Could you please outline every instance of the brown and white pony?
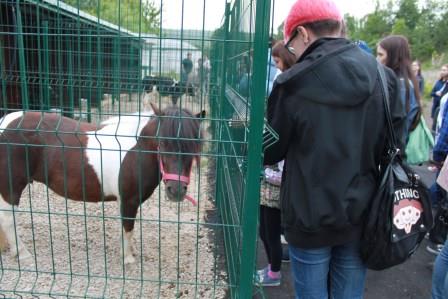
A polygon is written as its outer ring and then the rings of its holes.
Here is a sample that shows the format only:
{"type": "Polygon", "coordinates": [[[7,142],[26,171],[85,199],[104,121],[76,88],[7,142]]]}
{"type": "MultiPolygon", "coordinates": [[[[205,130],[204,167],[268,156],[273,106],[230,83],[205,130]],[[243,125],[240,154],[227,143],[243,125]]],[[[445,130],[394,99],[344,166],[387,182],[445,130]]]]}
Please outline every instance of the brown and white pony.
{"type": "Polygon", "coordinates": [[[193,159],[198,159],[201,148],[200,119],[204,117],[205,111],[194,115],[187,110],[176,107],[169,107],[161,111],[152,105],[153,111],[127,116],[113,118],[105,121],[99,127],[93,124],[81,122],[51,113],[18,111],[7,115],[0,120],[0,229],[3,230],[12,252],[21,259],[32,257],[18,236],[14,224],[13,208],[18,206],[22,192],[29,182],[36,181],[43,183],[60,195],[76,201],[97,202],[119,200],[124,232],[123,250],[125,263],[134,263],[132,237],[135,218],[140,204],[149,198],[162,179],[165,183],[168,200],[181,201],[185,198],[193,159]]]}

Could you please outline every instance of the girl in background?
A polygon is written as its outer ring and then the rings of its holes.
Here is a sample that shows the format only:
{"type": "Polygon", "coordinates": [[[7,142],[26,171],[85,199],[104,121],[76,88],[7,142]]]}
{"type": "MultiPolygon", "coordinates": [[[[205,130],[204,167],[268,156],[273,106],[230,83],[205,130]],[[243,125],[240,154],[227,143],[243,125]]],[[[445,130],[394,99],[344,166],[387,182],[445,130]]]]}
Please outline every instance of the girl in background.
{"type": "Polygon", "coordinates": [[[377,59],[379,62],[393,70],[400,81],[401,99],[406,112],[406,117],[405,138],[406,144],[410,133],[417,125],[420,119],[421,112],[420,95],[418,87],[418,82],[412,70],[410,50],[409,44],[407,38],[401,35],[390,35],[381,40],[377,46],[377,59]]]}
{"type": "MultiPolygon", "coordinates": [[[[447,93],[448,93],[448,64],[446,64],[441,67],[441,69],[439,78],[436,82],[431,92],[431,96],[433,99],[433,103],[431,111],[431,118],[433,119],[433,123],[432,127],[433,131],[435,131],[437,122],[437,118],[440,106],[440,101],[443,96],[447,93]]],[[[443,110],[442,113],[443,115],[443,110]]]]}
{"type": "Polygon", "coordinates": [[[416,78],[418,84],[420,95],[423,96],[424,90],[424,78],[421,71],[421,64],[419,60],[415,60],[412,64],[412,69],[416,78]]]}
{"type": "MultiPolygon", "coordinates": [[[[282,258],[281,229],[280,196],[280,186],[283,169],[283,160],[277,164],[278,165],[266,167],[264,171],[264,179],[261,188],[260,213],[260,228],[259,226],[260,237],[263,243],[267,256],[268,264],[265,268],[258,270],[255,279],[256,286],[279,286],[281,282],[281,266],[282,258]]],[[[290,68],[295,62],[295,56],[289,53],[284,46],[283,41],[279,41],[274,44],[271,54],[273,60],[278,69],[277,76],[282,72],[290,68]]]]}

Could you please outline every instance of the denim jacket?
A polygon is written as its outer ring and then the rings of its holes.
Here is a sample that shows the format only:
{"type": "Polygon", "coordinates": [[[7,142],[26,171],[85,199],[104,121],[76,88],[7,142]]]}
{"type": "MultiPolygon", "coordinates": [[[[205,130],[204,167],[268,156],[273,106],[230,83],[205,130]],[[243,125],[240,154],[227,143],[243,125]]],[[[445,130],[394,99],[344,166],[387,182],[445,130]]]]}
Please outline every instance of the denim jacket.
{"type": "MultiPolygon", "coordinates": [[[[406,121],[405,132],[406,140],[409,135],[410,131],[410,128],[420,108],[416,98],[415,95],[413,83],[409,80],[409,88],[410,86],[409,93],[410,100],[409,105],[409,110],[406,115],[406,121]]],[[[403,106],[406,107],[406,87],[405,83],[404,78],[400,78],[400,94],[403,106]]]]}

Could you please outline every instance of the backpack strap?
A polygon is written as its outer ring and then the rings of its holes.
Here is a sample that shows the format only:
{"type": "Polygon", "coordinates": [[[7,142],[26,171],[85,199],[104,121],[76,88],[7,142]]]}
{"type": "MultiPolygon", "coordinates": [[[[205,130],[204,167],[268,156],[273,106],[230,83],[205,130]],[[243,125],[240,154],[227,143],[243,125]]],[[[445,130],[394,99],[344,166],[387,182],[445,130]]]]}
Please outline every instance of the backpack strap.
{"type": "Polygon", "coordinates": [[[387,82],[386,75],[384,69],[384,67],[379,63],[377,63],[377,69],[379,77],[381,84],[381,89],[383,97],[383,103],[388,132],[388,139],[390,143],[391,149],[395,151],[399,151],[397,144],[396,136],[393,129],[392,119],[390,111],[390,106],[389,104],[390,100],[389,91],[387,86],[387,82]]]}

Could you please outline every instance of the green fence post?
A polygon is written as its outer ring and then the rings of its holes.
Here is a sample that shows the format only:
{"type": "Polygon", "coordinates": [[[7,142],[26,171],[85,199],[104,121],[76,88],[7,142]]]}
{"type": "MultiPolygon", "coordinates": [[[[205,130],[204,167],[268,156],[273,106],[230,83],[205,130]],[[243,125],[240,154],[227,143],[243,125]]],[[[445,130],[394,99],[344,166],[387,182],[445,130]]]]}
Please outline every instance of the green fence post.
{"type": "MultiPolygon", "coordinates": [[[[67,85],[69,100],[69,104],[67,116],[73,118],[74,114],[74,90],[73,69],[72,44],[71,36],[72,34],[72,26],[69,26],[68,31],[68,33],[66,37],[66,48],[68,63],[68,87],[67,85]]],[[[81,105],[79,108],[81,109],[81,105]]]]}
{"type": "Polygon", "coordinates": [[[5,64],[5,60],[3,50],[3,46],[1,38],[0,40],[0,72],[2,88],[2,104],[1,108],[3,109],[7,109],[8,107],[6,90],[7,86],[6,80],[5,64]]]}
{"type": "MultiPolygon", "coordinates": [[[[87,59],[86,69],[88,69],[87,74],[88,72],[88,80],[89,78],[87,101],[87,116],[88,122],[91,122],[91,110],[92,86],[92,82],[94,82],[93,77],[92,79],[93,74],[92,59],[92,30],[88,29],[90,30],[87,30],[87,51],[86,55],[87,59]]],[[[99,103],[98,110],[100,113],[101,111],[101,98],[99,103]]]]}
{"type": "Polygon", "coordinates": [[[259,175],[261,167],[262,135],[264,120],[264,106],[266,94],[266,77],[267,51],[269,28],[269,23],[270,9],[270,0],[257,0],[256,5],[255,33],[254,42],[253,75],[251,89],[251,101],[248,150],[248,160],[247,183],[245,187],[245,196],[242,213],[243,231],[241,254],[239,293],[238,298],[252,298],[252,293],[253,273],[255,265],[256,248],[257,240],[258,207],[259,203],[260,180],[259,175]]]}
{"type": "MultiPolygon", "coordinates": [[[[218,99],[225,99],[226,77],[227,61],[226,50],[222,49],[221,55],[222,63],[219,80],[221,85],[218,99]]],[[[222,47],[225,48],[227,44],[226,41],[228,37],[229,25],[230,7],[231,3],[226,3],[225,14],[224,34],[223,38],[222,47]]],[[[220,101],[217,100],[213,108],[214,113],[213,117],[219,117],[221,120],[222,113],[222,109],[220,101]]],[[[220,173],[219,169],[222,169],[222,157],[219,157],[218,162],[216,166],[217,167],[216,172],[217,176],[216,180],[218,183],[219,179],[219,173],[220,173]]],[[[218,187],[215,191],[216,192],[215,197],[217,199],[217,203],[219,204],[220,194],[218,187]]],[[[222,129],[216,129],[216,132],[220,132],[222,129]]],[[[221,147],[223,145],[220,143],[218,143],[218,147],[221,147]]],[[[220,127],[223,125],[218,122],[218,124],[220,127]]],[[[222,151],[218,148],[217,153],[222,151]]]]}
{"type": "Polygon", "coordinates": [[[120,89],[120,79],[121,63],[120,58],[121,60],[121,46],[120,37],[117,37],[113,38],[113,49],[112,53],[113,61],[113,94],[114,94],[112,98],[112,107],[113,111],[115,109],[116,101],[118,102],[118,112],[120,111],[120,107],[121,103],[120,96],[121,92],[120,89]]]}
{"type": "Polygon", "coordinates": [[[147,75],[150,76],[152,72],[152,53],[153,47],[152,49],[152,45],[151,43],[149,48],[148,55],[149,62],[148,67],[148,71],[147,75]]]}
{"type": "Polygon", "coordinates": [[[17,29],[17,33],[16,37],[18,41],[19,63],[20,76],[21,84],[22,108],[25,110],[29,110],[29,102],[27,84],[26,69],[25,52],[23,36],[23,31],[21,13],[20,4],[20,0],[16,0],[16,7],[17,29]]]}
{"type": "Polygon", "coordinates": [[[76,99],[78,100],[79,110],[79,116],[81,119],[83,115],[82,108],[81,100],[82,98],[82,75],[84,75],[82,72],[82,56],[83,56],[81,52],[81,27],[79,15],[79,6],[77,6],[78,8],[78,14],[76,20],[76,34],[75,32],[76,38],[75,52],[76,58],[75,68],[76,78],[76,99]]]}
{"type": "MultiPolygon", "coordinates": [[[[224,228],[223,233],[225,241],[225,247],[231,298],[237,298],[238,288],[239,254],[237,237],[239,228],[236,224],[235,214],[232,208],[232,203],[236,198],[232,196],[231,187],[226,193],[224,190],[229,178],[229,160],[233,161],[234,157],[229,157],[228,153],[232,151],[229,148],[230,142],[218,142],[217,152],[224,154],[219,156],[216,168],[216,181],[217,187],[216,202],[219,208],[224,225],[229,225],[224,228]]],[[[226,3],[225,18],[223,29],[223,34],[221,58],[222,62],[219,78],[220,86],[218,96],[214,104],[215,117],[219,118],[218,127],[215,131],[219,134],[214,138],[221,140],[231,141],[232,137],[228,135],[229,131],[227,130],[229,114],[231,115],[229,104],[226,98],[226,94],[229,66],[229,56],[231,51],[232,45],[228,40],[233,38],[230,33],[231,29],[229,24],[233,24],[231,3],[226,3]]]]}
{"type": "Polygon", "coordinates": [[[43,89],[44,89],[42,77],[44,74],[43,75],[42,62],[42,50],[41,41],[40,34],[41,36],[40,11],[40,5],[36,4],[37,8],[36,13],[37,25],[36,32],[37,48],[38,54],[37,56],[38,62],[39,92],[39,109],[42,110],[44,109],[44,98],[43,100],[44,93],[43,89]]]}
{"type": "Polygon", "coordinates": [[[44,78],[43,99],[44,104],[43,105],[43,110],[49,110],[50,104],[50,94],[49,73],[50,73],[49,66],[49,49],[48,32],[49,26],[48,21],[44,21],[42,22],[43,30],[43,58],[44,78]]]}
{"type": "MultiPolygon", "coordinates": [[[[92,81],[96,84],[97,92],[97,106],[98,116],[101,120],[102,114],[102,80],[103,72],[102,61],[103,57],[102,48],[102,41],[100,28],[101,27],[97,26],[97,48],[96,55],[97,53],[96,64],[97,68],[96,69],[96,80],[92,81]]],[[[98,8],[98,23],[99,21],[100,15],[100,11],[98,8]]],[[[91,72],[93,72],[93,68],[92,67],[91,72]]],[[[99,6],[99,1],[98,4],[99,6]]]]}
{"type": "Polygon", "coordinates": [[[56,58],[57,64],[56,62],[57,67],[54,69],[57,69],[58,87],[58,109],[60,109],[61,115],[64,115],[66,109],[65,105],[64,84],[64,77],[65,73],[64,72],[63,57],[64,51],[62,39],[62,25],[59,1],[57,1],[57,5],[56,30],[52,32],[57,34],[53,37],[57,45],[56,50],[56,58]]]}

